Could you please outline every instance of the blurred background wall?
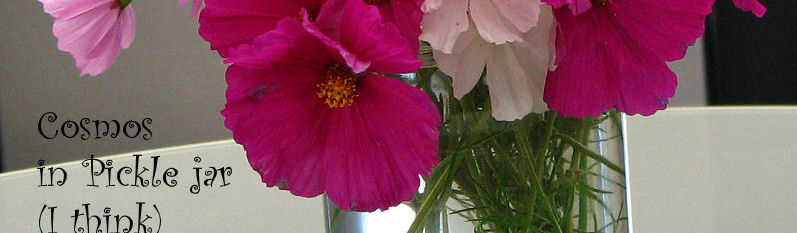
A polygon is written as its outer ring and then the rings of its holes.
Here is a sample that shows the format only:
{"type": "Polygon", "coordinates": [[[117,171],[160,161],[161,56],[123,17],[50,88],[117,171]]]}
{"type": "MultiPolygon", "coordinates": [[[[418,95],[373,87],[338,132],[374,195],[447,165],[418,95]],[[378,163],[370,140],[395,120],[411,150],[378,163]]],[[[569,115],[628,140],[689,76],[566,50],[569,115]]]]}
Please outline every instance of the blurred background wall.
{"type": "MultiPolygon", "coordinates": [[[[52,18],[41,10],[41,4],[34,0],[7,0],[0,3],[0,117],[1,161],[3,172],[36,166],[37,160],[44,159],[48,164],[87,158],[90,154],[104,155],[229,138],[232,134],[223,127],[223,119],[218,112],[224,107],[224,66],[218,56],[209,50],[208,44],[198,36],[196,19],[190,19],[188,9],[176,8],[177,0],[134,2],[137,19],[136,39],[130,49],[124,50],[114,66],[98,77],[80,76],[70,55],[57,49],[56,39],[51,33],[52,18]],[[49,140],[38,134],[39,119],[46,112],[57,113],[56,124],[69,120],[78,121],[83,118],[94,120],[140,121],[144,118],[151,118],[152,139],[147,140],[122,137],[82,140],[77,137],[69,139],[62,136],[49,140]]],[[[671,106],[698,106],[706,104],[704,61],[701,42],[697,42],[683,61],[672,63],[671,67],[680,76],[678,94],[671,102],[671,106]]],[[[61,127],[50,123],[48,127],[61,127]]]]}
{"type": "MultiPolygon", "coordinates": [[[[88,158],[89,154],[102,155],[228,138],[232,136],[224,127],[219,112],[224,106],[224,66],[218,56],[208,49],[208,44],[197,35],[197,19],[190,19],[188,8],[176,8],[177,0],[157,1],[136,1],[132,4],[137,14],[137,30],[135,40],[130,48],[123,51],[115,64],[102,75],[95,77],[87,76],[81,77],[70,54],[57,50],[56,39],[51,32],[53,19],[41,9],[41,4],[34,0],[9,0],[0,2],[0,128],[2,132],[2,164],[4,171],[35,167],[39,158],[51,163],[88,158]],[[146,140],[123,137],[82,140],[78,138],[67,139],[61,136],[49,141],[38,134],[39,118],[46,112],[54,112],[58,115],[57,124],[69,119],[77,121],[83,118],[94,120],[117,120],[121,122],[151,118],[152,139],[146,140]]],[[[55,128],[61,125],[49,124],[55,128]]]]}

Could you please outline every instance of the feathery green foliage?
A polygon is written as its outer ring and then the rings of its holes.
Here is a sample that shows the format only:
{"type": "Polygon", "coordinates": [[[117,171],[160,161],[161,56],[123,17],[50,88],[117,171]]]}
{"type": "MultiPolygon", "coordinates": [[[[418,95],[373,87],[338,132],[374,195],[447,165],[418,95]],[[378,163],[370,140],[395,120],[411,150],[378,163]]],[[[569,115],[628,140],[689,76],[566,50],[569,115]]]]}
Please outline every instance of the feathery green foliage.
{"type": "Polygon", "coordinates": [[[463,216],[474,224],[474,232],[532,233],[618,232],[627,228],[624,206],[624,168],[594,150],[596,144],[622,143],[618,130],[609,130],[600,127],[619,128],[619,113],[611,111],[600,117],[580,119],[559,117],[553,110],[543,114],[533,113],[520,120],[507,122],[495,121],[491,116],[488,88],[481,82],[468,94],[461,99],[453,98],[450,79],[432,66],[418,71],[415,85],[425,90],[437,103],[443,117],[443,124],[441,128],[440,149],[441,162],[426,181],[427,185],[418,202],[418,214],[409,232],[423,232],[424,220],[429,218],[450,198],[461,206],[450,213],[463,216]]]}

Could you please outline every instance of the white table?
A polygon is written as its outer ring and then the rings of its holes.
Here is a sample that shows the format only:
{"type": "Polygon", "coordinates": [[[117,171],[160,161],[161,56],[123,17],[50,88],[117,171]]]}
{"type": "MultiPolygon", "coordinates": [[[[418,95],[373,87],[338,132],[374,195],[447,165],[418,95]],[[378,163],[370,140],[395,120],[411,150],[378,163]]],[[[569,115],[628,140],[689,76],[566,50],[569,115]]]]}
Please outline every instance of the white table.
{"type": "Polygon", "coordinates": [[[638,233],[675,232],[730,233],[769,232],[797,232],[797,146],[797,107],[761,107],[757,108],[698,108],[672,109],[658,113],[651,117],[629,117],[628,124],[630,185],[633,229],[638,233]]]}

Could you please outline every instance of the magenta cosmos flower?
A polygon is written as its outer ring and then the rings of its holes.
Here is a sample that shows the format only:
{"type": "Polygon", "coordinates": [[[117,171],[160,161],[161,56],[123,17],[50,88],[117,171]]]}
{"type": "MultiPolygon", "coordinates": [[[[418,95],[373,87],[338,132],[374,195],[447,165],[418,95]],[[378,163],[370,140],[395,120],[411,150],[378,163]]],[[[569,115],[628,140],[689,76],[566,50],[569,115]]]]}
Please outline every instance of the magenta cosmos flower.
{"type": "Polygon", "coordinates": [[[129,0],[125,1],[113,0],[39,0],[43,5],[44,11],[54,17],[53,33],[58,40],[58,48],[71,54],[76,61],[76,65],[81,71],[81,75],[89,74],[95,76],[103,72],[113,64],[118,57],[122,49],[126,49],[132,44],[135,34],[135,14],[129,0]]]}
{"type": "Polygon", "coordinates": [[[551,109],[557,110],[561,115],[578,117],[595,116],[610,108],[615,108],[628,114],[637,114],[648,115],[665,108],[670,98],[674,95],[677,84],[676,76],[668,67],[666,62],[683,58],[688,46],[692,45],[703,33],[705,17],[711,12],[712,0],[543,0],[556,8],[554,12],[558,25],[556,70],[548,74],[544,92],[544,99],[551,109]]]}
{"type": "MultiPolygon", "coordinates": [[[[211,49],[218,51],[223,57],[227,57],[227,50],[245,43],[251,42],[253,38],[266,32],[273,30],[281,19],[288,17],[296,18],[300,16],[302,9],[307,11],[311,19],[317,15],[322,5],[326,0],[205,0],[206,5],[200,16],[200,23],[199,34],[211,44],[211,49]]],[[[418,37],[421,32],[420,25],[423,15],[420,9],[424,0],[361,0],[366,3],[377,6],[384,22],[392,24],[399,29],[402,35],[409,43],[413,51],[417,51],[419,46],[418,37]]]]}
{"type": "Polygon", "coordinates": [[[279,20],[273,30],[254,38],[251,43],[229,50],[229,57],[224,61],[234,64],[227,69],[227,104],[223,112],[226,127],[232,130],[235,140],[245,147],[251,166],[260,173],[263,182],[270,186],[277,186],[299,196],[312,197],[324,193],[341,209],[361,211],[383,210],[413,198],[419,184],[419,175],[427,176],[440,158],[436,156],[441,118],[435,106],[424,92],[393,78],[383,77],[380,73],[406,73],[415,71],[422,65],[393,25],[383,23],[376,7],[367,5],[360,0],[330,0],[315,16],[306,11],[295,19],[291,17],[279,20]]]}
{"type": "Polygon", "coordinates": [[[735,5],[735,6],[745,11],[747,11],[751,12],[756,16],[760,18],[763,17],[767,10],[766,7],[756,0],[732,0],[735,5]]]}

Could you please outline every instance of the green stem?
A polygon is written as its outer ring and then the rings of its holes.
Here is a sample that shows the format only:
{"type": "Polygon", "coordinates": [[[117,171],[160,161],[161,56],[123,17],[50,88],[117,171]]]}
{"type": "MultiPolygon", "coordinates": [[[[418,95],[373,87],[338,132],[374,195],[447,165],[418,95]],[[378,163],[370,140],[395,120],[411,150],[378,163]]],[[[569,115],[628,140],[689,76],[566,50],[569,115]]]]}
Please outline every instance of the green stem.
{"type": "Polygon", "coordinates": [[[495,138],[504,134],[512,131],[514,127],[510,127],[508,128],[503,130],[489,136],[481,139],[460,149],[457,153],[462,153],[467,152],[471,150],[475,147],[479,146],[495,138]]]}
{"type": "Polygon", "coordinates": [[[546,126],[545,131],[544,137],[542,139],[542,144],[540,150],[538,151],[537,158],[541,158],[545,156],[547,153],[548,148],[550,139],[552,136],[554,128],[554,124],[556,119],[556,115],[555,112],[552,112],[546,126]]]}
{"type": "Polygon", "coordinates": [[[450,173],[452,166],[454,163],[452,160],[445,169],[441,175],[435,182],[431,191],[426,195],[416,216],[408,232],[409,233],[415,233],[422,224],[426,218],[426,217],[439,198],[444,189],[451,184],[450,173]]]}
{"type": "MultiPolygon", "coordinates": [[[[578,180],[576,176],[576,171],[582,162],[586,160],[583,156],[583,152],[579,150],[574,150],[572,156],[570,164],[569,173],[565,178],[570,185],[568,188],[567,201],[565,217],[565,229],[567,233],[571,233],[574,231],[573,222],[573,217],[575,205],[574,204],[576,200],[576,185],[578,184],[578,180]]],[[[585,141],[587,134],[591,127],[591,118],[585,118],[582,122],[582,126],[576,131],[576,135],[581,141],[585,141]]]]}
{"type": "Polygon", "coordinates": [[[555,208],[551,205],[552,201],[548,195],[546,195],[542,186],[542,180],[539,175],[536,168],[533,166],[531,167],[533,176],[532,187],[534,188],[534,192],[539,193],[543,200],[545,204],[546,209],[551,221],[554,225],[556,230],[560,233],[562,228],[559,224],[559,220],[557,218],[556,212],[555,208]]]}
{"type": "Polygon", "coordinates": [[[621,174],[625,174],[625,170],[621,167],[613,163],[602,156],[592,151],[586,146],[571,137],[557,132],[555,135],[565,141],[569,144],[575,149],[580,151],[585,155],[605,165],[611,169],[621,174]]]}
{"type": "MultiPolygon", "coordinates": [[[[580,191],[578,193],[579,208],[579,212],[577,229],[581,231],[586,232],[587,228],[587,223],[589,210],[587,205],[588,199],[585,194],[580,191]]],[[[589,133],[595,125],[595,121],[591,118],[588,118],[584,120],[586,124],[582,128],[582,135],[580,135],[580,139],[582,144],[589,143],[589,133]]],[[[580,173],[586,172],[587,168],[587,159],[582,157],[581,157],[579,162],[578,167],[581,172],[575,173],[577,181],[574,185],[585,184],[586,182],[586,176],[580,173]]]]}
{"type": "MultiPolygon", "coordinates": [[[[524,124],[520,124],[519,123],[520,127],[514,131],[516,140],[518,144],[518,147],[527,163],[528,168],[533,170],[534,164],[532,156],[535,154],[531,149],[532,148],[529,142],[528,137],[523,133],[530,131],[526,127],[525,129],[524,124]]],[[[527,217],[529,222],[533,222],[537,199],[536,199],[538,195],[535,192],[533,187],[529,187],[531,191],[530,195],[528,195],[529,200],[528,201],[527,210],[528,212],[527,217]]],[[[528,177],[524,177],[524,180],[533,180],[528,177]]],[[[533,186],[533,184],[530,185],[533,186]]]]}

